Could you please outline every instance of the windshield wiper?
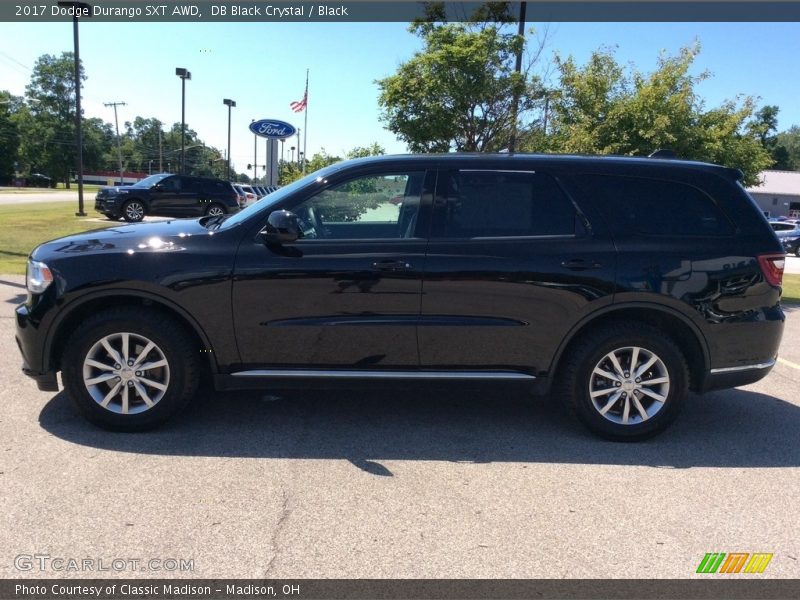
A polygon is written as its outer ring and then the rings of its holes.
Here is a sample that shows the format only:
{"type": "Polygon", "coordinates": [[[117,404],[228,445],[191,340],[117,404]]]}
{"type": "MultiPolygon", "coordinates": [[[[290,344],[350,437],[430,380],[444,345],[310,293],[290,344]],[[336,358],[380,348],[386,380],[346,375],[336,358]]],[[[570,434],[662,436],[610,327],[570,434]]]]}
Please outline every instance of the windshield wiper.
{"type": "Polygon", "coordinates": [[[201,218],[201,225],[209,229],[217,229],[222,222],[227,219],[231,215],[225,214],[220,215],[210,216],[201,218]]]}

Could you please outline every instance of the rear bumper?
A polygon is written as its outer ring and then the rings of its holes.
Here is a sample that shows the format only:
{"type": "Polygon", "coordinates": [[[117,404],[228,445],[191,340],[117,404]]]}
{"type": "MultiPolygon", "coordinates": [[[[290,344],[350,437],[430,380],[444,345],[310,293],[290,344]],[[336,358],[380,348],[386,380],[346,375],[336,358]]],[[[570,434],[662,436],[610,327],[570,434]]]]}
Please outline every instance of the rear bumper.
{"type": "Polygon", "coordinates": [[[750,384],[758,381],[767,376],[776,363],[776,358],[748,365],[711,369],[706,375],[703,387],[701,391],[704,392],[715,390],[732,388],[750,384]]]}

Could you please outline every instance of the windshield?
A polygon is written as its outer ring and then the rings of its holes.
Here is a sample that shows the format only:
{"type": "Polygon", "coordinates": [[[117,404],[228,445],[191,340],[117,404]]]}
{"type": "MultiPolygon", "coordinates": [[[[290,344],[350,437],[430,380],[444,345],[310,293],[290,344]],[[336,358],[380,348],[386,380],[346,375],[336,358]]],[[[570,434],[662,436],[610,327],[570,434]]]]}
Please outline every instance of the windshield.
{"type": "Polygon", "coordinates": [[[162,173],[160,174],[152,175],[134,184],[133,183],[133,187],[150,187],[155,184],[167,177],[172,175],[168,173],[162,173]]]}
{"type": "Polygon", "coordinates": [[[258,214],[267,214],[271,211],[273,206],[279,203],[292,194],[304,188],[309,187],[327,182],[326,178],[341,168],[341,163],[337,163],[314,172],[286,186],[282,187],[268,195],[262,200],[249,206],[227,219],[220,225],[220,229],[228,229],[258,214]]]}

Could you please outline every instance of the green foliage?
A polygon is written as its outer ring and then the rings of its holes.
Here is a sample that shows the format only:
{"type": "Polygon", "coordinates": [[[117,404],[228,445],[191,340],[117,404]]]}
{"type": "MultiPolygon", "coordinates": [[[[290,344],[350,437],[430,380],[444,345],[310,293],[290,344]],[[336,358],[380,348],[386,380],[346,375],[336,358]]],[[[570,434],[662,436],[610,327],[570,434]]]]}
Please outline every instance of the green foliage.
{"type": "MultiPolygon", "coordinates": [[[[72,52],[64,52],[59,56],[46,54],[39,57],[34,66],[30,84],[26,88],[26,101],[28,110],[19,117],[21,140],[20,155],[29,172],[41,172],[52,178],[53,182],[60,181],[68,184],[70,173],[76,165],[75,122],[75,101],[74,60],[72,52]]],[[[86,78],[81,65],[80,76],[81,83],[86,78]]]]}
{"type": "Polygon", "coordinates": [[[773,168],[784,170],[800,170],[800,126],[795,125],[786,131],[780,133],[775,136],[775,145],[773,151],[773,158],[777,161],[773,168]]]}
{"type": "Polygon", "coordinates": [[[23,105],[21,98],[12,95],[6,91],[0,91],[0,183],[10,183],[15,174],[15,167],[20,141],[18,121],[14,117],[23,105]]]}
{"type": "MultiPolygon", "coordinates": [[[[491,6],[473,16],[473,22],[445,23],[418,22],[411,25],[410,30],[424,41],[424,49],[400,66],[397,73],[376,82],[380,90],[379,104],[382,109],[381,117],[387,128],[405,141],[412,152],[497,151],[507,146],[513,119],[514,95],[520,96],[519,118],[534,109],[538,81],[514,71],[516,55],[524,48],[524,39],[501,24],[484,21],[491,6]]],[[[435,5],[427,7],[432,17],[442,20],[444,12],[435,5]]],[[[492,10],[508,10],[499,5],[492,10]]]]}
{"type": "MultiPolygon", "coordinates": [[[[306,163],[306,173],[310,173],[343,160],[343,158],[338,156],[329,154],[323,147],[321,151],[313,155],[306,163]]],[[[301,167],[298,163],[291,161],[282,161],[280,165],[279,185],[286,185],[302,177],[301,167]]],[[[349,159],[380,155],[385,154],[385,149],[374,141],[371,145],[363,147],[356,147],[352,149],[345,154],[345,158],[349,159]]]]}
{"type": "Polygon", "coordinates": [[[712,162],[741,169],[748,184],[756,183],[758,173],[773,162],[762,140],[768,135],[775,115],[770,109],[755,114],[755,100],[751,97],[740,97],[708,110],[694,89],[710,75],[706,72],[693,76],[689,71],[699,51],[699,45],[681,50],[676,56],[661,55],[656,70],[648,74],[627,70],[616,62],[613,50],[606,49],[595,51],[587,64],[579,67],[573,58],[556,58],[556,65],[560,75],[561,87],[553,97],[549,136],[533,130],[526,132],[520,145],[525,150],[596,154],[647,155],[659,148],[670,148],[681,158],[712,162]]]}

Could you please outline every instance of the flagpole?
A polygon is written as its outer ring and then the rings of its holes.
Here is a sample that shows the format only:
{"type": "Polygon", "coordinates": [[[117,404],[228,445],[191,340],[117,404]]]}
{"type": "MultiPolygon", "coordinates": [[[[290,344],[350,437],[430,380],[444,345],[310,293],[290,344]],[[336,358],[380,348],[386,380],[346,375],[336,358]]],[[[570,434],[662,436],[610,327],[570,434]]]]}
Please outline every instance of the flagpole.
{"type": "Polygon", "coordinates": [[[308,87],[309,69],[307,69],[306,85],[305,90],[305,96],[306,104],[304,112],[304,129],[305,133],[303,139],[303,158],[301,172],[303,174],[305,174],[306,170],[305,166],[308,159],[306,151],[307,151],[307,135],[308,99],[308,87]]]}

